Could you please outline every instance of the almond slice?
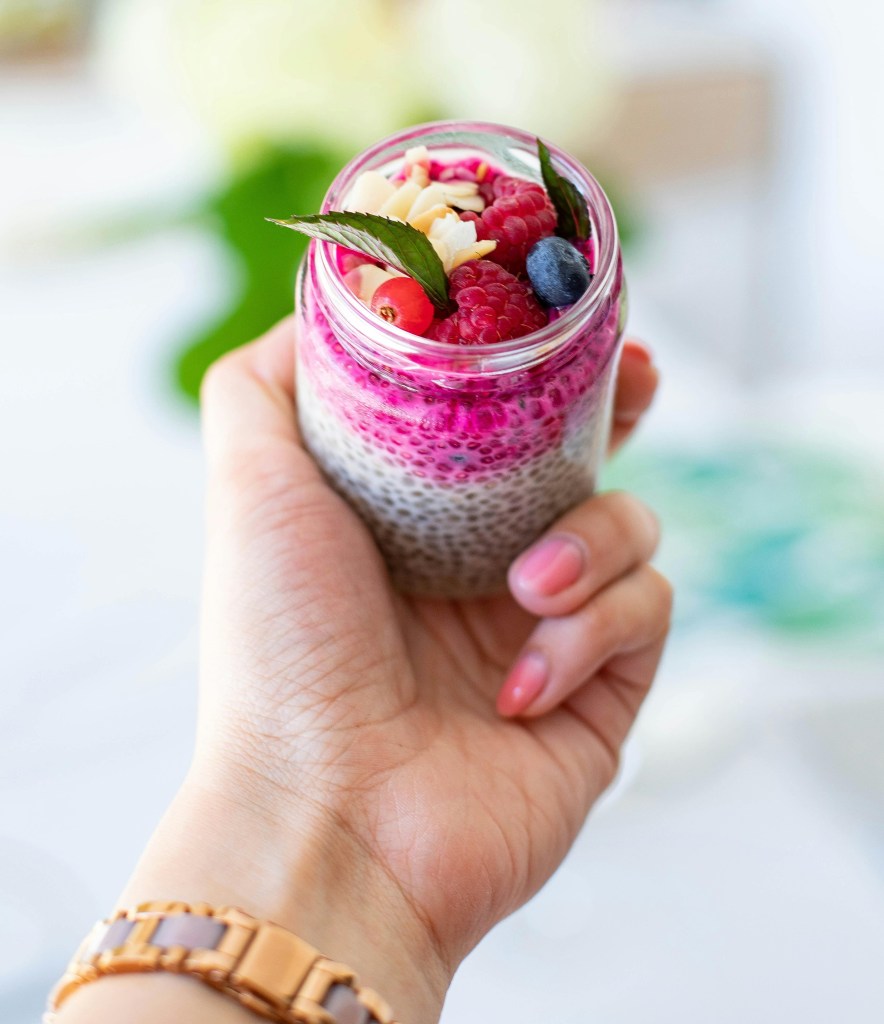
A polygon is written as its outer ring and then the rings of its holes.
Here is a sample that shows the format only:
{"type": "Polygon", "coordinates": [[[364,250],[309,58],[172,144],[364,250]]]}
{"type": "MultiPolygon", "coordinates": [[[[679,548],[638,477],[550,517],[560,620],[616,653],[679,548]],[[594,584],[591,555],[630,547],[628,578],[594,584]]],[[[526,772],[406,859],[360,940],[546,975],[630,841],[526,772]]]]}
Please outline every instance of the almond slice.
{"type": "Polygon", "coordinates": [[[434,221],[428,236],[430,241],[443,263],[446,273],[450,273],[454,267],[492,251],[496,243],[489,240],[481,242],[477,241],[475,222],[462,220],[453,212],[445,217],[434,221]]]}
{"type": "Polygon", "coordinates": [[[469,210],[477,213],[481,213],[485,209],[486,203],[481,195],[467,196],[463,196],[452,194],[446,187],[443,191],[444,200],[450,205],[462,210],[469,210]]]}
{"type": "Polygon", "coordinates": [[[416,217],[409,216],[408,220],[411,225],[424,233],[428,233],[434,221],[455,212],[452,208],[443,204],[439,204],[423,212],[416,217]]]}
{"type": "Polygon", "coordinates": [[[451,269],[452,271],[462,264],[475,259],[481,258],[487,255],[496,248],[497,242],[493,240],[483,240],[476,243],[472,246],[462,249],[455,253],[451,260],[451,269]]]}
{"type": "Polygon", "coordinates": [[[378,171],[366,171],[359,175],[354,184],[349,197],[344,206],[345,210],[366,213],[376,213],[397,191],[396,186],[378,171]]]}
{"type": "Polygon", "coordinates": [[[406,166],[421,165],[428,169],[430,165],[430,155],[428,149],[424,144],[406,149],[405,156],[405,162],[406,166]]]}
{"type": "Polygon", "coordinates": [[[442,239],[436,238],[428,236],[433,247],[443,264],[446,274],[450,273],[449,258],[449,251],[447,246],[442,239]]]}
{"type": "Polygon", "coordinates": [[[413,222],[414,218],[434,207],[441,205],[447,205],[442,191],[437,185],[430,185],[423,188],[409,210],[406,217],[409,222],[413,222]]]}
{"type": "Polygon", "coordinates": [[[405,168],[406,178],[416,183],[422,188],[426,187],[430,182],[429,176],[430,160],[430,155],[427,147],[422,145],[408,149],[405,154],[405,168]]]}
{"type": "Polygon", "coordinates": [[[377,212],[382,216],[393,217],[400,220],[406,220],[409,211],[422,190],[420,186],[414,182],[406,181],[381,205],[377,212]]]}
{"type": "Polygon", "coordinates": [[[424,188],[430,184],[429,171],[422,165],[415,164],[411,167],[409,172],[408,179],[413,182],[424,188]]]}
{"type": "Polygon", "coordinates": [[[478,184],[474,181],[456,180],[449,180],[439,183],[445,192],[453,196],[466,197],[473,196],[477,194],[479,190],[478,184]]]}
{"type": "Polygon", "coordinates": [[[460,209],[481,213],[485,208],[486,204],[484,199],[479,193],[478,183],[470,181],[450,180],[438,183],[444,195],[445,201],[450,205],[460,209]]]}

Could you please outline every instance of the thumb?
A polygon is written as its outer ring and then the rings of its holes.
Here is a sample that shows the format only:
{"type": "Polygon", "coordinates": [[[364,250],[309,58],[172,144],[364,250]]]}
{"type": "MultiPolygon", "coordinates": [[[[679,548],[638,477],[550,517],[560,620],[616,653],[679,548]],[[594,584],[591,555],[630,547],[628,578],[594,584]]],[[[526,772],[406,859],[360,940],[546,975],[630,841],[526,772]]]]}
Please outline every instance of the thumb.
{"type": "Polygon", "coordinates": [[[281,445],[289,449],[288,467],[313,476],[317,474],[314,464],[303,450],[297,424],[294,389],[296,332],[294,317],[289,317],[276,325],[261,338],[222,357],[209,368],[201,388],[201,404],[204,445],[210,473],[220,470],[234,468],[247,473],[249,465],[261,465],[268,446],[276,453],[281,445]]]}
{"type": "Polygon", "coordinates": [[[295,395],[296,331],[294,318],[286,318],[259,339],[224,356],[208,370],[201,393],[204,442],[208,471],[208,543],[218,557],[207,559],[211,571],[237,557],[250,565],[261,551],[266,561],[267,583],[275,580],[281,592],[306,586],[312,593],[318,608],[320,581],[326,599],[338,592],[354,592],[354,572],[364,580],[376,578],[380,563],[377,551],[362,522],[327,483],[303,444],[298,427],[295,395]]]}

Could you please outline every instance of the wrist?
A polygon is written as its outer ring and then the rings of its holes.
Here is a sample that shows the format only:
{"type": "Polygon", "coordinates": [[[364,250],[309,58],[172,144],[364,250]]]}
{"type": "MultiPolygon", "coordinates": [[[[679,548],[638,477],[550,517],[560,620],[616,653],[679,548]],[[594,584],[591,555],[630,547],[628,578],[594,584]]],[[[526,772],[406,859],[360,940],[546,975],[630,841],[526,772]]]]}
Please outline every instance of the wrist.
{"type": "Polygon", "coordinates": [[[215,773],[196,772],[188,779],[162,821],[121,897],[121,905],[132,906],[154,898],[239,906],[256,917],[272,920],[292,931],[326,955],[351,967],[363,983],[378,991],[392,1005],[398,1018],[411,1024],[437,1021],[451,976],[434,947],[432,937],[398,885],[368,853],[333,811],[284,798],[253,800],[236,780],[222,779],[215,773]]]}

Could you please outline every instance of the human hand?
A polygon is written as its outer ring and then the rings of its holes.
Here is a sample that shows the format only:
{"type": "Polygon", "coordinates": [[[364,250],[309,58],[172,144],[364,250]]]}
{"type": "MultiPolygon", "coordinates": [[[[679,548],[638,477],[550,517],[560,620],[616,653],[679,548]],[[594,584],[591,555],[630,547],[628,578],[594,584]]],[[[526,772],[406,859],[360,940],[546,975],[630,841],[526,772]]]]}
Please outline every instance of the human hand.
{"type": "MultiPolygon", "coordinates": [[[[463,602],[407,597],[393,591],[376,547],[362,522],[326,483],[298,440],[294,402],[294,325],[289,319],[257,342],[226,357],[211,370],[204,391],[204,423],[209,479],[199,729],[196,758],[188,781],[129,887],[128,899],[175,898],[233,903],[289,925],[329,955],[350,963],[413,1024],[434,1018],[457,963],[492,926],[527,900],[555,870],[574,839],[592,804],[614,777],[620,747],[651,682],[667,633],[671,598],[668,584],[647,563],[657,543],[657,522],[637,501],[623,494],[599,495],[565,515],[546,536],[573,542],[544,557],[523,556],[512,566],[509,594],[463,602]]],[[[612,443],[621,444],[653,397],[657,376],[641,348],[627,345],[621,365],[612,443]]]]}

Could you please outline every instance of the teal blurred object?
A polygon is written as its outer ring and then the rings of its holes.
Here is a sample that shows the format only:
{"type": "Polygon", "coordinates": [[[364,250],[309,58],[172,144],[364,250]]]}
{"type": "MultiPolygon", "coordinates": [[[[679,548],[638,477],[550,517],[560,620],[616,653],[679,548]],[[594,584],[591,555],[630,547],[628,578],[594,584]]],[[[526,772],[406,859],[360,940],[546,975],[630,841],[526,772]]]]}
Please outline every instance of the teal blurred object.
{"type": "Polygon", "coordinates": [[[685,626],[706,624],[710,618],[727,614],[808,643],[815,638],[842,639],[859,653],[884,651],[884,485],[878,475],[846,457],[810,449],[743,443],[717,453],[663,450],[625,453],[607,472],[605,487],[622,487],[638,494],[661,515],[665,532],[660,564],[676,583],[678,617],[685,626]]]}
{"type": "Polygon", "coordinates": [[[200,383],[208,366],[220,356],[266,331],[270,326],[293,310],[295,273],[308,239],[294,232],[283,232],[265,220],[266,216],[280,216],[317,211],[332,179],[348,157],[344,154],[307,146],[288,149],[271,149],[207,200],[202,213],[240,270],[242,284],[227,309],[220,311],[214,320],[176,356],[173,369],[176,387],[189,399],[198,401],[200,383]]]}

